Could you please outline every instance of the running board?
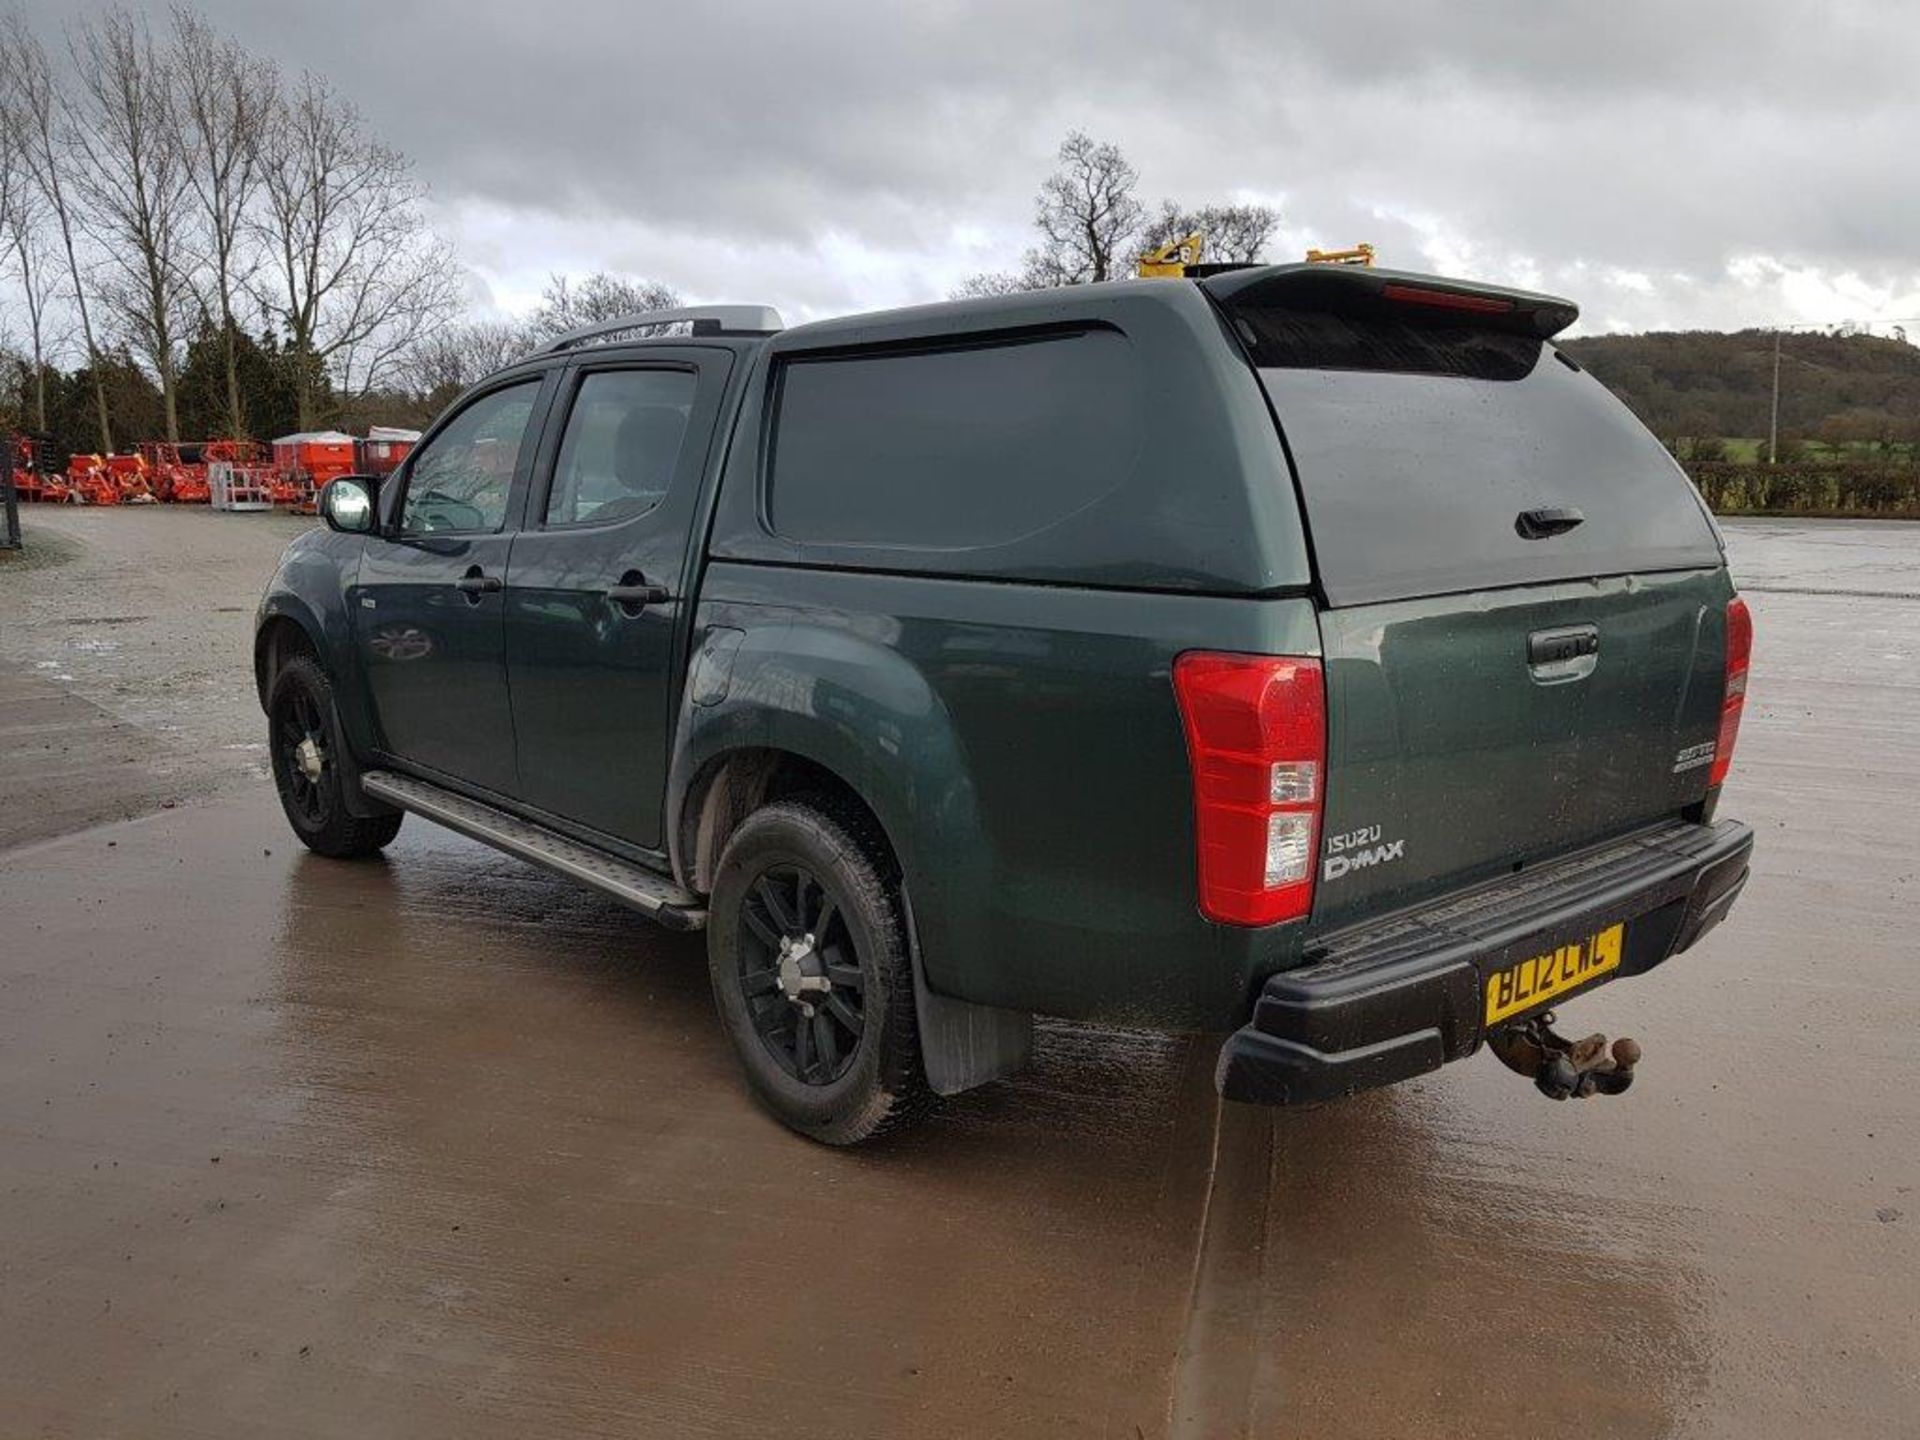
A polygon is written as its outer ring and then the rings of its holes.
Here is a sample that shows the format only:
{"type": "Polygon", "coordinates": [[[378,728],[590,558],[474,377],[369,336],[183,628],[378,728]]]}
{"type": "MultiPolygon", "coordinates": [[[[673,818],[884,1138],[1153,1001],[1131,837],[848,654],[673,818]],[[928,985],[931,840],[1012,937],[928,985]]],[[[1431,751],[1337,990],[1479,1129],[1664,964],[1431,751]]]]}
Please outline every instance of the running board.
{"type": "Polygon", "coordinates": [[[707,914],[699,899],[646,867],[624,860],[428,782],[388,771],[373,770],[362,773],[361,784],[369,795],[489,845],[501,851],[597,889],[676,930],[702,929],[707,914]]]}

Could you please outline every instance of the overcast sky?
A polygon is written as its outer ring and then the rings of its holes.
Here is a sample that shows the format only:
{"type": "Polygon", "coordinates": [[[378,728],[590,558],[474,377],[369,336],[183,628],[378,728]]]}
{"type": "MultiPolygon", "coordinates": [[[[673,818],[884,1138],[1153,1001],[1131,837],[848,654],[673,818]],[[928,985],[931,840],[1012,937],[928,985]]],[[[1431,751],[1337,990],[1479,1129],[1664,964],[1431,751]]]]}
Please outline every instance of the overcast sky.
{"type": "MultiPolygon", "coordinates": [[[[605,267],[666,281],[691,299],[774,302],[791,320],[941,297],[967,273],[1015,266],[1028,238],[1033,194],[1068,128],[1117,143],[1140,169],[1143,200],[1263,200],[1284,216],[1270,259],[1368,239],[1386,264],[1545,288],[1577,300],[1589,330],[1887,319],[1920,315],[1920,0],[1432,0],[1121,1],[1082,6],[930,0],[896,3],[647,4],[639,0],[200,0],[207,15],[257,51],[326,74],[419,169],[480,306],[524,310],[549,271],[605,267]]],[[[52,39],[72,0],[28,0],[35,26],[52,39]]]]}

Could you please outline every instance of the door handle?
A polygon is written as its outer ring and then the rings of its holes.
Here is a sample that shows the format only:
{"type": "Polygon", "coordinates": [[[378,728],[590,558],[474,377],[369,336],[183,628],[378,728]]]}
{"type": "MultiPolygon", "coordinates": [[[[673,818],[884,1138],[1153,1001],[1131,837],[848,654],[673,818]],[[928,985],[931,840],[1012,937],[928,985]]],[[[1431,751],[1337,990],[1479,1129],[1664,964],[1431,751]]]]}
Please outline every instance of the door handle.
{"type": "Polygon", "coordinates": [[[663,603],[673,598],[666,586],[649,582],[638,572],[629,572],[622,576],[620,582],[608,588],[606,594],[608,600],[628,615],[635,615],[647,605],[663,603]]]}
{"type": "Polygon", "coordinates": [[[475,601],[482,595],[499,592],[504,588],[502,579],[497,576],[490,576],[485,574],[476,566],[471,568],[455,582],[456,588],[475,601]]]}
{"type": "Polygon", "coordinates": [[[1542,507],[1521,512],[1516,518],[1515,529],[1522,539],[1532,540],[1548,538],[1570,531],[1584,522],[1584,513],[1576,507],[1542,507]]]}

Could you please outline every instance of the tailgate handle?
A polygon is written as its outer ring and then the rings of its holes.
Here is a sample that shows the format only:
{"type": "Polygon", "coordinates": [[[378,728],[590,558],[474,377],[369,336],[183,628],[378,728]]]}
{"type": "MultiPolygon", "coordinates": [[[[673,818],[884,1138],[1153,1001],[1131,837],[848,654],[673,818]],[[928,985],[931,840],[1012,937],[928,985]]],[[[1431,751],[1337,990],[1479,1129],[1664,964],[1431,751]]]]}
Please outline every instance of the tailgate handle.
{"type": "Polygon", "coordinates": [[[1588,624],[1533,632],[1528,636],[1526,653],[1529,666],[1537,680],[1550,681],[1584,678],[1596,665],[1599,646],[1599,634],[1596,626],[1588,624]]]}
{"type": "Polygon", "coordinates": [[[1543,507],[1523,511],[1516,517],[1515,528],[1521,538],[1531,540],[1542,539],[1565,533],[1582,524],[1585,518],[1582,511],[1573,507],[1543,507]]]}

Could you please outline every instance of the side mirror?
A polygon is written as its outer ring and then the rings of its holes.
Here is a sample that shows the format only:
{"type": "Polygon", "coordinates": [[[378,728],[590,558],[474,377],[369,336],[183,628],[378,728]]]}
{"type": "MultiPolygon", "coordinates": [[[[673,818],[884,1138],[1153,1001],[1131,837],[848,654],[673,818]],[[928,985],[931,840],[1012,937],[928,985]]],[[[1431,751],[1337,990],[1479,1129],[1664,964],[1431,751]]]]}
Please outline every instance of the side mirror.
{"type": "Polygon", "coordinates": [[[318,508],[327,525],[335,531],[353,534],[368,534],[375,528],[374,477],[353,475],[337,477],[326,484],[321,494],[318,508]]]}

